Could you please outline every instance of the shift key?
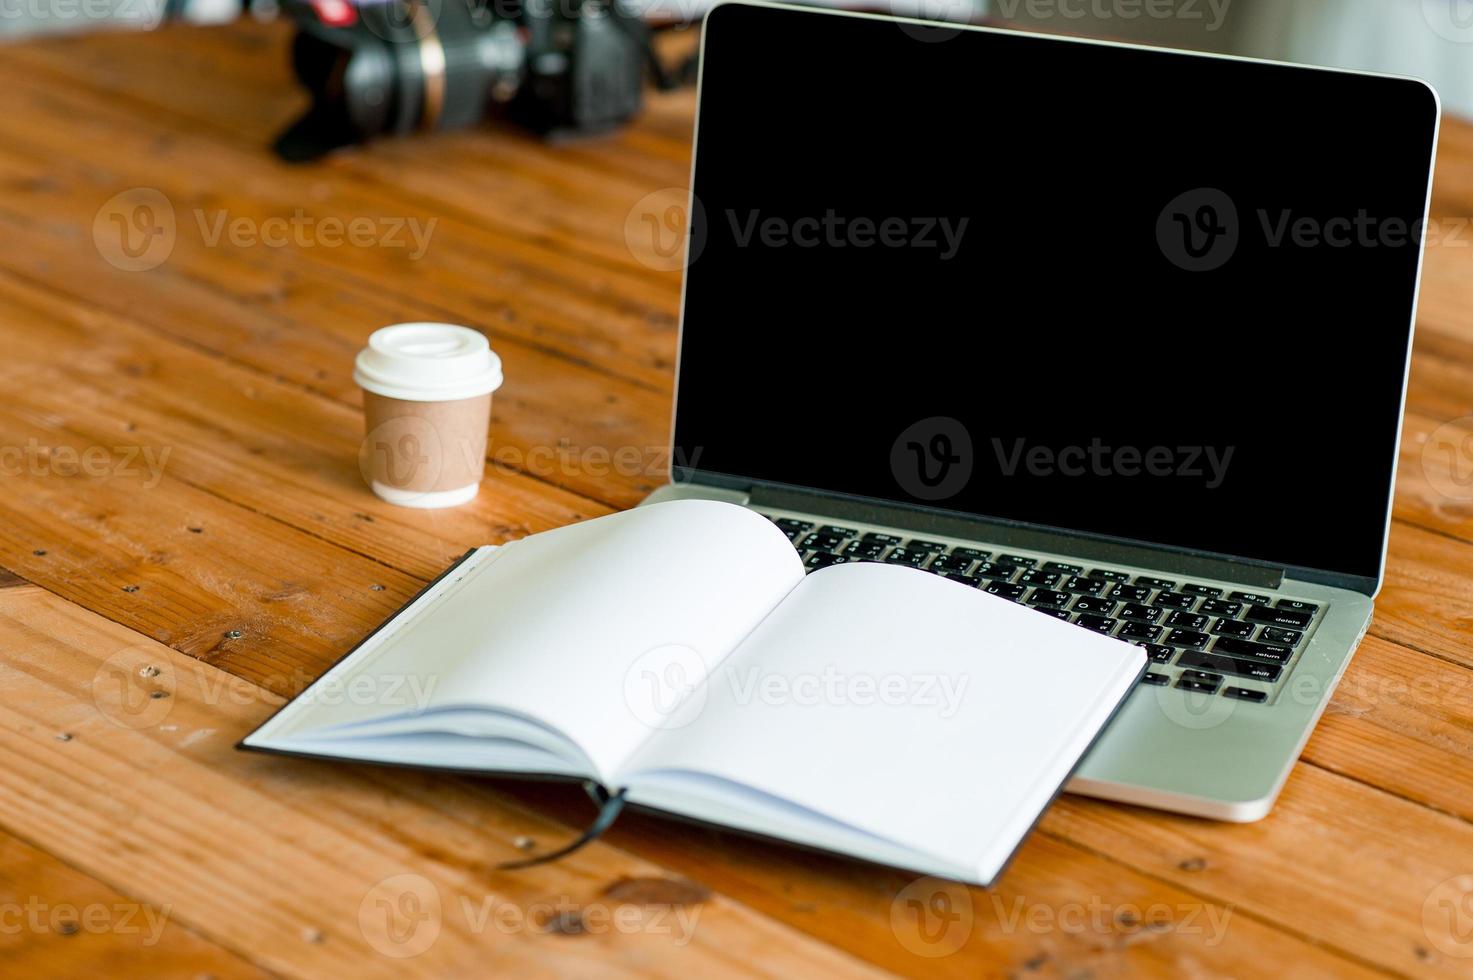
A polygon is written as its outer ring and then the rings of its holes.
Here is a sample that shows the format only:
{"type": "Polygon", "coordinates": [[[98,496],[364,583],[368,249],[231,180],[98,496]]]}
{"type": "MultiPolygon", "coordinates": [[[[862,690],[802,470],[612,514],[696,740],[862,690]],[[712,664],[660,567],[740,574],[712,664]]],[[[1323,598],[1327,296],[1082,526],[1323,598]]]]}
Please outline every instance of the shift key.
{"type": "Polygon", "coordinates": [[[1268,682],[1277,681],[1283,669],[1274,665],[1225,656],[1188,651],[1182,654],[1178,661],[1179,666],[1190,668],[1251,678],[1268,682]]]}

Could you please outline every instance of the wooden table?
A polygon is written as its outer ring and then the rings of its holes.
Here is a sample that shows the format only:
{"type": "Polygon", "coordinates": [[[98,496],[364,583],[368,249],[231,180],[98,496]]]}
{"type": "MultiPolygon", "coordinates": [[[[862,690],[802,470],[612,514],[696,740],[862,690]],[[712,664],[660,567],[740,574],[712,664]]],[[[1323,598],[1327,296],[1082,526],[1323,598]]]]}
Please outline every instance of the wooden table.
{"type": "MultiPolygon", "coordinates": [[[[663,479],[679,277],[633,258],[625,222],[642,198],[687,182],[691,94],[657,97],[638,125],[609,139],[551,149],[500,128],[373,146],[312,167],[286,168],[263,149],[302,103],[286,67],[286,29],[249,26],[44,41],[3,49],[0,124],[0,377],[0,562],[11,570],[0,593],[0,954],[7,975],[79,975],[105,969],[208,976],[544,973],[899,973],[950,976],[1258,975],[1473,974],[1473,493],[1429,434],[1473,413],[1473,228],[1473,126],[1447,125],[1434,205],[1445,235],[1428,255],[1388,574],[1372,630],[1271,817],[1239,827],[1067,797],[1051,810],[995,891],[914,883],[912,875],[630,814],[599,843],[556,865],[507,874],[493,863],[567,838],[590,814],[578,790],[240,755],[233,743],[464,550],[632,505],[663,479]],[[373,327],[418,318],[470,323],[486,331],[505,360],[508,382],[495,398],[494,464],[474,505],[440,514],[397,509],[372,498],[358,477],[359,395],[350,378],[352,355],[373,327]],[[422,257],[390,228],[435,221],[422,257]],[[907,900],[920,897],[945,916],[917,919],[907,900]],[[114,215],[136,224],[126,253],[114,215]],[[360,218],[358,246],[340,237],[360,218]]],[[[1335,465],[1308,445],[1303,460],[1333,489],[1335,465]]]]}

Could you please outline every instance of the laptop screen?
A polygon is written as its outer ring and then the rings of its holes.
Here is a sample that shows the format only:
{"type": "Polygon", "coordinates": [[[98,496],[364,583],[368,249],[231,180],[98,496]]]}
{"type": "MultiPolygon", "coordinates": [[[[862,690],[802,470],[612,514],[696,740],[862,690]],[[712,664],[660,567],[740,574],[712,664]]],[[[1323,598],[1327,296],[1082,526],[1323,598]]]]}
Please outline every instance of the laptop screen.
{"type": "Polygon", "coordinates": [[[705,40],[675,432],[676,462],[694,470],[1375,579],[1381,571],[1436,122],[1436,96],[1420,82],[1031,36],[904,26],[884,20],[734,5],[713,12],[705,40]]]}

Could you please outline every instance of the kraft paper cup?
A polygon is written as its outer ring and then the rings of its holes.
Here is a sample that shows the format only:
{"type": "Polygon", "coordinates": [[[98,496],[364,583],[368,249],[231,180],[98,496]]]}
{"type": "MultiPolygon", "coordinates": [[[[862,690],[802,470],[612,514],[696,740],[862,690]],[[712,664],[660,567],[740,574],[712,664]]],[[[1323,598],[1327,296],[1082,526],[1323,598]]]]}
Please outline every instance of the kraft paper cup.
{"type": "Polygon", "coordinates": [[[357,355],[353,378],[364,390],[366,437],[360,451],[360,468],[373,493],[392,504],[419,508],[438,508],[459,505],[476,497],[484,469],[492,393],[503,381],[501,362],[482,334],[466,327],[437,323],[407,323],[380,328],[369,337],[368,346],[357,355]]]}

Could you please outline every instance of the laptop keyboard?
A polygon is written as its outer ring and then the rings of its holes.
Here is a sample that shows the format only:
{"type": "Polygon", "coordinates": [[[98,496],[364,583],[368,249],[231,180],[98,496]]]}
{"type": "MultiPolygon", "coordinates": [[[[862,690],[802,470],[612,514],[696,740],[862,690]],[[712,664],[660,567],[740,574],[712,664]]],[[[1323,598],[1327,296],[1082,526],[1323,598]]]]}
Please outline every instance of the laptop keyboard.
{"type": "Polygon", "coordinates": [[[1151,661],[1140,683],[1260,704],[1271,703],[1327,606],[1274,593],[1246,591],[1233,586],[1112,568],[1036,553],[989,549],[957,543],[761,511],[792,540],[809,571],[848,562],[873,562],[906,565],[937,574],[1090,630],[1142,646],[1151,661]]]}

